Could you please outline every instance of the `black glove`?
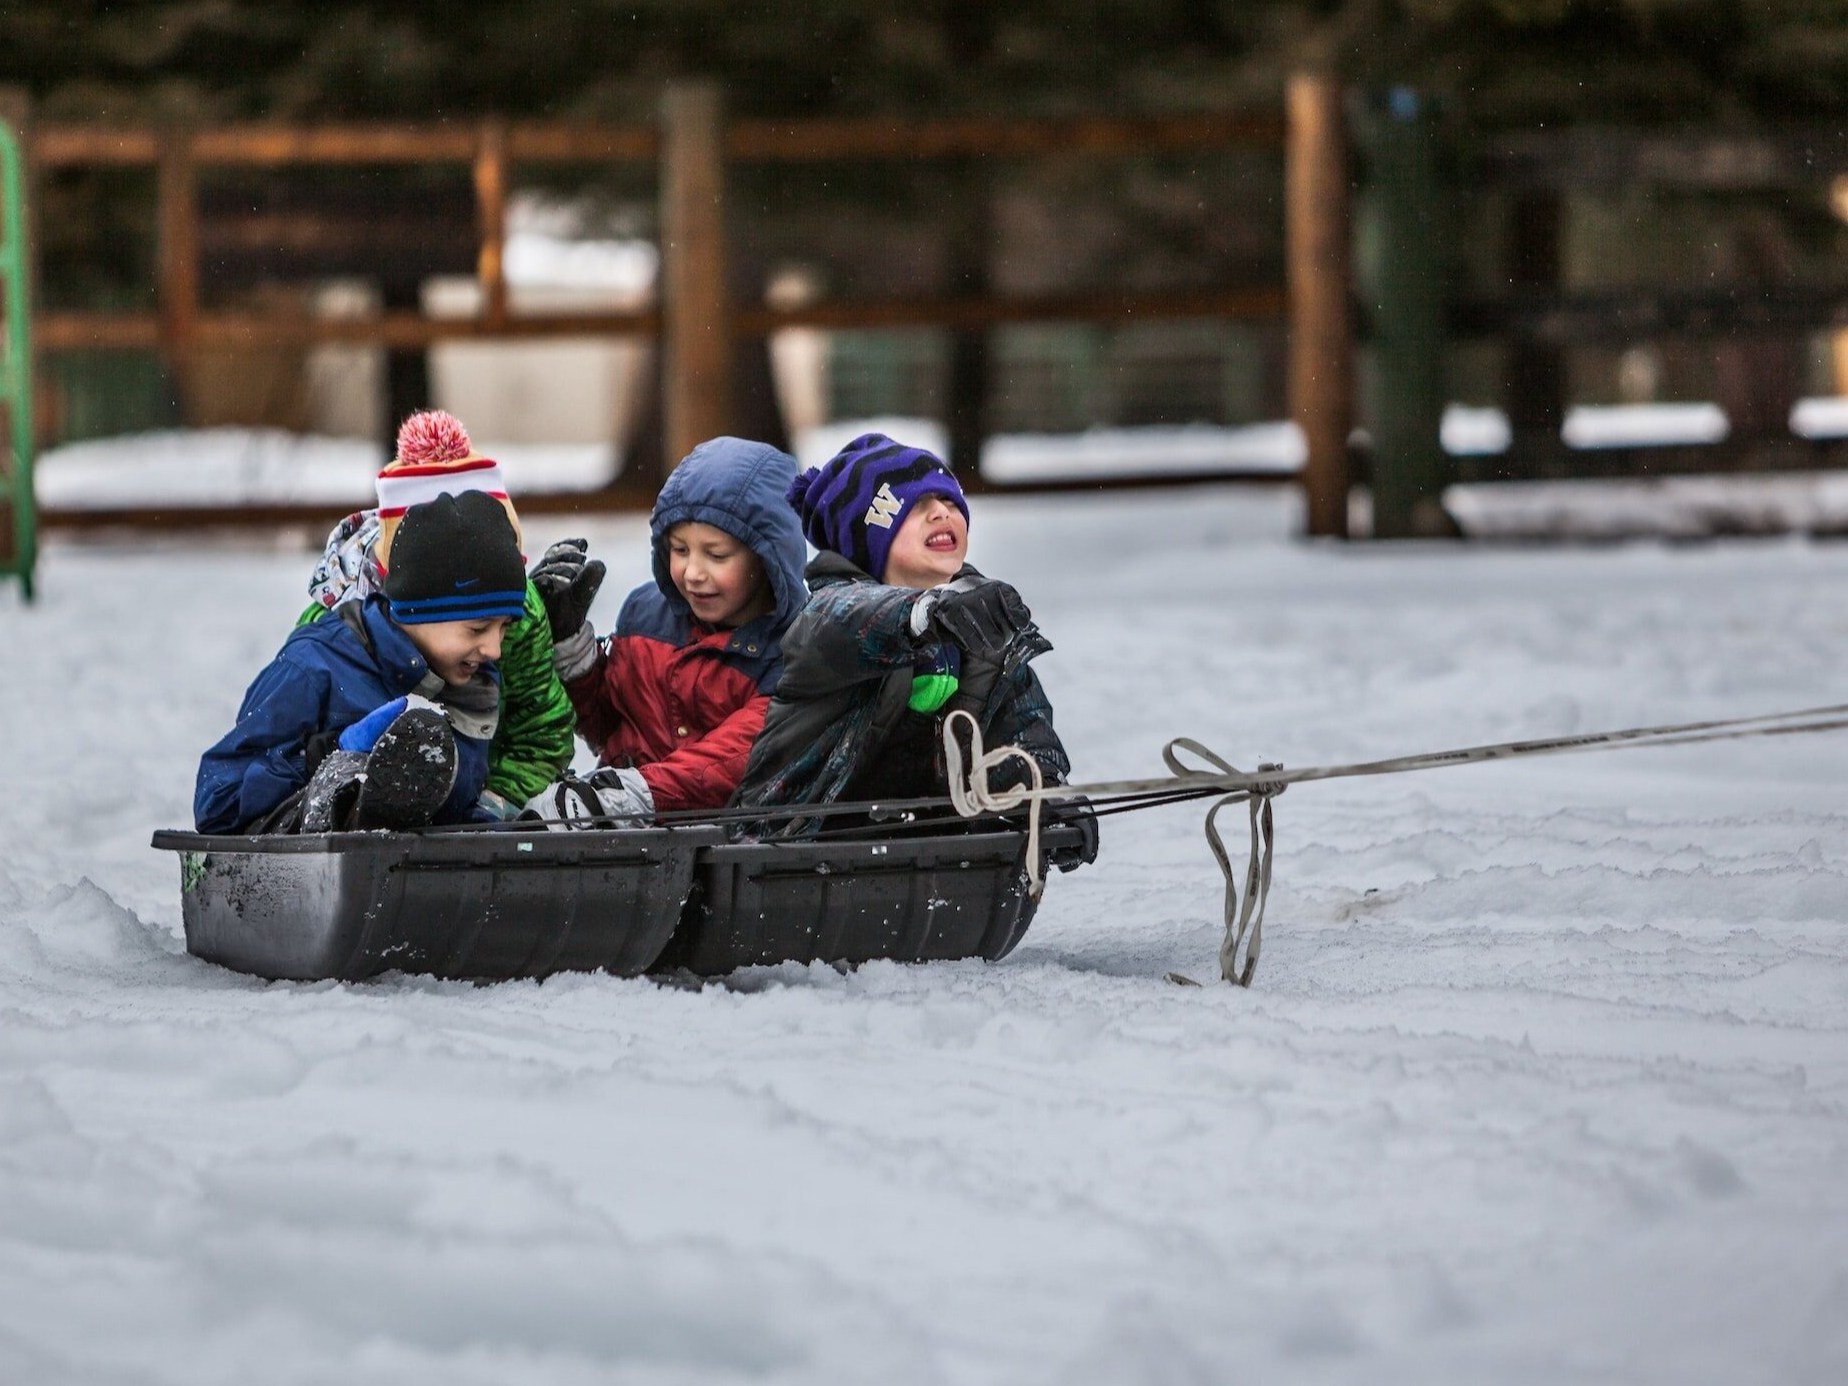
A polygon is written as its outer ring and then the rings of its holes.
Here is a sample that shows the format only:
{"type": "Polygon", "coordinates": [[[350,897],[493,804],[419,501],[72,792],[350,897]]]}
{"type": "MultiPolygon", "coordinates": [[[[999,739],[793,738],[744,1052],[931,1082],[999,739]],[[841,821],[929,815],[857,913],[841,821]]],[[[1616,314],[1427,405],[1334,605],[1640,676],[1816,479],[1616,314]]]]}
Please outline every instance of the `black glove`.
{"type": "Polygon", "coordinates": [[[587,558],[587,540],[567,539],[551,545],[529,575],[544,604],[554,643],[576,636],[587,620],[588,613],[607,571],[604,562],[587,558]]]}
{"type": "MultiPolygon", "coordinates": [[[[1062,842],[1048,848],[1047,863],[1065,872],[1094,862],[1097,856],[1099,839],[1096,813],[1089,800],[1082,795],[1070,799],[1044,801],[1042,810],[1047,826],[1055,825],[1076,830],[1076,840],[1068,845],[1062,842]]],[[[1070,834],[1061,832],[1057,836],[1062,839],[1070,834]]]]}
{"type": "Polygon", "coordinates": [[[305,767],[308,777],[312,779],[321,764],[329,754],[338,749],[338,744],[341,733],[338,729],[313,733],[305,741],[305,767]]]}
{"type": "Polygon", "coordinates": [[[1001,580],[964,580],[940,590],[928,613],[928,622],[943,638],[960,647],[967,654],[985,657],[1007,664],[1051,648],[1032,621],[1031,613],[1016,589],[1001,580]]]}

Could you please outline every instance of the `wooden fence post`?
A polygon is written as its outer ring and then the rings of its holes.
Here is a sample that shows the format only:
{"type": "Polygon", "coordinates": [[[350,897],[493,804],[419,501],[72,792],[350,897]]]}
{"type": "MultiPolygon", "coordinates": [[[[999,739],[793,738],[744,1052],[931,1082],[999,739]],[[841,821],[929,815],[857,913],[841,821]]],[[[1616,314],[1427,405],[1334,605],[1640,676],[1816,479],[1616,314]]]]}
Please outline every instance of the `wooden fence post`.
{"type": "MultiPolygon", "coordinates": [[[[1504,474],[1527,475],[1536,471],[1531,459],[1557,457],[1565,411],[1566,381],[1564,354],[1557,346],[1520,336],[1508,348],[1505,399],[1511,434],[1511,447],[1499,466],[1504,474]]],[[[1560,288],[1562,199],[1552,188],[1522,192],[1512,200],[1507,237],[1508,278],[1512,288],[1537,296],[1558,294],[1560,288]]]]}
{"type": "Polygon", "coordinates": [[[660,277],[662,320],[662,402],[664,453],[655,482],[696,444],[727,431],[731,415],[732,334],[727,286],[728,261],[724,217],[724,103],[716,83],[690,82],[669,85],[661,102],[660,277]]]}
{"type": "MultiPolygon", "coordinates": [[[[1803,392],[1806,370],[1804,343],[1791,333],[1732,333],[1716,341],[1713,347],[1714,399],[1728,415],[1730,438],[1747,445],[1790,438],[1790,414],[1803,392]]],[[[1738,281],[1753,283],[1772,294],[1792,282],[1796,249],[1774,215],[1761,211],[1733,229],[1723,259],[1738,281]]]]}
{"type": "MultiPolygon", "coordinates": [[[[980,463],[989,427],[990,331],[977,325],[951,335],[945,398],[945,421],[949,457],[965,491],[979,493],[986,489],[980,463]]],[[[949,171],[954,184],[950,207],[950,243],[948,253],[956,294],[971,301],[986,299],[992,292],[991,264],[995,234],[992,179],[987,160],[977,157],[957,161],[949,171]]]]}
{"type": "Polygon", "coordinates": [[[1441,496],[1453,470],[1441,447],[1445,328],[1443,189],[1438,175],[1436,116],[1419,93],[1398,87],[1368,111],[1366,123],[1366,212],[1362,219],[1366,298],[1371,309],[1376,392],[1371,411],[1373,526],[1374,538],[1454,537],[1457,529],[1442,508],[1441,496]]]}
{"type": "Polygon", "coordinates": [[[193,423],[192,352],[198,313],[199,281],[199,239],[197,169],[192,150],[193,136],[189,130],[169,131],[162,144],[157,173],[158,235],[158,298],[162,352],[176,387],[182,422],[193,423]]]}
{"type": "Polygon", "coordinates": [[[1351,306],[1349,159],[1338,82],[1324,75],[1300,74],[1292,77],[1287,88],[1286,223],[1290,332],[1288,389],[1291,415],[1303,433],[1307,450],[1302,476],[1308,534],[1346,538],[1350,475],[1348,444],[1353,415],[1353,330],[1351,306]]]}
{"type": "Polygon", "coordinates": [[[507,162],[506,129],[503,122],[491,118],[483,122],[473,169],[481,242],[477,264],[477,276],[482,298],[482,315],[489,329],[497,331],[505,328],[508,314],[507,289],[503,264],[506,229],[507,162]]]}

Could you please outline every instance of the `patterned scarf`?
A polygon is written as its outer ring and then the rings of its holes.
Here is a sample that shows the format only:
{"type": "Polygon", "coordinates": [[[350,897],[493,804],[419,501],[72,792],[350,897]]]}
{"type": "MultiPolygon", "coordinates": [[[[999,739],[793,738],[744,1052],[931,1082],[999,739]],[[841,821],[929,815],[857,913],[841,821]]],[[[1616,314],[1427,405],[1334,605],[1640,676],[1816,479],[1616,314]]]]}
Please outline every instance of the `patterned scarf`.
{"type": "Polygon", "coordinates": [[[321,560],[311,574],[308,590],[312,600],[330,610],[340,602],[362,600],[382,586],[383,574],[372,555],[380,532],[380,521],[376,509],[349,514],[330,533],[321,560]]]}

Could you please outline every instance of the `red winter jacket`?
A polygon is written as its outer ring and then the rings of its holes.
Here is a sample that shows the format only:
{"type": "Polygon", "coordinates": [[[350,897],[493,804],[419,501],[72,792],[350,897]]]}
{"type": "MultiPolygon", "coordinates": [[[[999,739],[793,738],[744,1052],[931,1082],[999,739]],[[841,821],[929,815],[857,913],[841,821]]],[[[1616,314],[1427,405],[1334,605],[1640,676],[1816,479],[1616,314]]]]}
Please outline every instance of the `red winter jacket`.
{"type": "Polygon", "coordinates": [[[774,687],[782,663],[774,637],[768,643],[772,658],[765,660],[763,621],[737,630],[716,630],[687,620],[684,644],[636,629],[630,615],[636,606],[666,605],[652,586],[630,595],[616,633],[604,643],[590,671],[565,685],[578,717],[578,731],[598,753],[601,764],[639,767],[659,811],[723,807],[737,787],[771,699],[761,686],[774,687]]]}
{"type": "Polygon", "coordinates": [[[589,671],[566,684],[581,734],[605,765],[637,767],[650,787],[657,812],[725,806],[737,788],[782,671],[781,638],[808,597],[803,575],[804,541],[786,493],[798,470],[794,458],[766,444],[722,436],[702,444],[677,466],[660,493],[651,518],[655,581],[628,594],[612,635],[602,642],[589,671]],[[672,527],[688,521],[716,526],[746,544],[761,562],[775,599],[773,611],[735,630],[717,630],[697,622],[672,582],[667,544],[672,527]]]}

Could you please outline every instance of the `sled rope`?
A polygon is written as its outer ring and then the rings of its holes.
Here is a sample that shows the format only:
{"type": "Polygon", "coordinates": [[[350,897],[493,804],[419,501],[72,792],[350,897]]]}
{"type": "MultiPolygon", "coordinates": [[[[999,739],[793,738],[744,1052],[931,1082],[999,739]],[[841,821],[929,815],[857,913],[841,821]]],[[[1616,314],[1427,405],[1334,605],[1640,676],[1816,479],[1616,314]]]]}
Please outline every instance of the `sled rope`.
{"type": "Polygon", "coordinates": [[[1260,952],[1263,916],[1270,884],[1273,849],[1272,799],[1294,783],[1403,773],[1456,765],[1618,749],[1640,745],[1671,746],[1764,736],[1804,734],[1848,728],[1848,703],[1781,713],[1490,744],[1362,762],[1286,770],[1281,765],[1261,764],[1256,772],[1243,772],[1195,739],[1178,737],[1163,748],[1168,777],[1046,786],[1036,760],[1014,745],[986,751],[976,719],[960,709],[946,718],[943,732],[953,805],[964,818],[1028,806],[1028,882],[1036,900],[1044,884],[1037,850],[1040,808],[1043,801],[1079,798],[1116,805],[1110,813],[1220,794],[1205,820],[1205,835],[1225,882],[1220,966],[1222,979],[1249,988],[1260,952]],[[1242,900],[1217,818],[1228,805],[1249,804],[1250,836],[1242,900]],[[1030,766],[1032,783],[996,792],[988,789],[988,772],[1015,757],[1030,766]],[[966,722],[970,746],[966,758],[955,732],[958,718],[966,722]],[[1189,769],[1181,755],[1198,756],[1213,768],[1189,769]]]}
{"type": "MultiPolygon", "coordinates": [[[[1262,925],[1271,879],[1274,833],[1271,800],[1287,788],[1283,781],[1265,780],[1221,797],[1209,810],[1204,821],[1204,834],[1222,874],[1225,887],[1222,908],[1222,940],[1218,956],[1222,979],[1249,988],[1261,949],[1262,925]],[[1229,854],[1215,821],[1222,810],[1239,802],[1248,803],[1250,834],[1242,904],[1229,854]]],[[[1181,763],[1180,752],[1188,752],[1208,761],[1225,775],[1242,777],[1242,773],[1206,746],[1190,738],[1178,738],[1163,747],[1163,760],[1176,777],[1195,773],[1181,763]]],[[[1278,764],[1260,764],[1259,774],[1282,770],[1278,764]]]]}
{"type": "MultiPolygon", "coordinates": [[[[1224,879],[1223,939],[1219,955],[1222,978],[1249,988],[1261,948],[1263,917],[1272,875],[1274,826],[1270,801],[1287,786],[1276,774],[1281,766],[1261,765],[1257,776],[1248,776],[1206,746],[1190,738],[1177,738],[1164,747],[1163,758],[1171,773],[1168,779],[1107,783],[1087,786],[1045,785],[1040,764],[1022,749],[1009,744],[987,751],[975,718],[963,709],[947,716],[943,731],[951,803],[964,818],[1027,806],[1028,834],[1026,860],[1030,897],[1037,901],[1044,889],[1044,871],[1038,847],[1042,804],[1048,799],[1129,795],[1171,790],[1179,783],[1206,786],[1200,793],[1226,790],[1205,816],[1204,833],[1224,879]],[[1228,850],[1216,821],[1221,810],[1238,802],[1249,805],[1250,838],[1242,902],[1228,850]],[[989,771],[1016,759],[1027,767],[1031,783],[997,791],[990,788],[989,771]],[[1193,770],[1180,760],[1183,753],[1197,756],[1214,767],[1212,771],[1193,770]],[[971,740],[967,763],[956,729],[960,718],[971,740]]],[[[1153,804],[1127,804],[1125,810],[1153,804]]],[[[1173,802],[1172,795],[1154,802],[1173,802]]]]}
{"type": "Polygon", "coordinates": [[[965,818],[1006,811],[1024,803],[1028,804],[1026,857],[1030,898],[1036,903],[1044,890],[1044,874],[1039,852],[1041,806],[1045,790],[1042,770],[1037,760],[1017,746],[1004,745],[989,753],[984,749],[979,724],[967,710],[955,710],[946,717],[943,732],[951,802],[957,813],[965,818]],[[990,789],[990,771],[1014,759],[1022,762],[1028,771],[1030,783],[997,792],[990,789]],[[958,718],[967,723],[971,740],[971,762],[965,772],[962,749],[954,730],[958,718]]]}

